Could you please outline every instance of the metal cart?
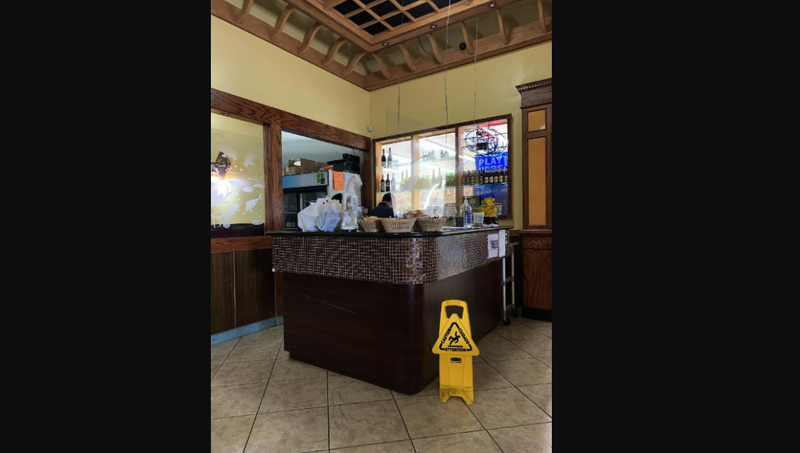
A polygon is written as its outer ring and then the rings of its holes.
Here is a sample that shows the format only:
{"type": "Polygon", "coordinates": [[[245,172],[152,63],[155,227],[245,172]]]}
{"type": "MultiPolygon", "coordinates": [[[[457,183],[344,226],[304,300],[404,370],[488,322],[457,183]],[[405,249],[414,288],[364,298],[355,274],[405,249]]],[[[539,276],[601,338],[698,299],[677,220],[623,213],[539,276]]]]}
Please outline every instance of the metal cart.
{"type": "Polygon", "coordinates": [[[515,285],[513,285],[515,278],[514,269],[515,271],[515,266],[514,247],[520,243],[515,241],[514,243],[510,243],[511,273],[511,277],[506,277],[506,261],[508,256],[503,258],[502,263],[501,288],[503,296],[503,314],[502,321],[505,326],[508,326],[512,323],[508,316],[509,306],[507,303],[507,293],[506,288],[509,283],[512,283],[511,287],[512,291],[510,308],[511,316],[515,318],[519,316],[515,303],[515,285]]]}

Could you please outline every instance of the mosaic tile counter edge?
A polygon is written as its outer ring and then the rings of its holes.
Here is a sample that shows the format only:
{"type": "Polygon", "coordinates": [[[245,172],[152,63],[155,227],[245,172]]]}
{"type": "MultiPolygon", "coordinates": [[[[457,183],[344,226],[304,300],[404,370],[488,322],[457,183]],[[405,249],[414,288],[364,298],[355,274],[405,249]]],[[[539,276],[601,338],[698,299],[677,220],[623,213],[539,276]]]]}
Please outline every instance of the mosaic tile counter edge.
{"type": "MultiPolygon", "coordinates": [[[[445,236],[393,238],[361,236],[353,237],[293,234],[273,236],[272,257],[275,271],[280,272],[400,285],[433,283],[504,258],[505,257],[489,258],[489,235],[499,235],[499,229],[483,229],[465,234],[445,236]]],[[[508,229],[503,229],[506,233],[506,257],[511,253],[508,229]]]]}

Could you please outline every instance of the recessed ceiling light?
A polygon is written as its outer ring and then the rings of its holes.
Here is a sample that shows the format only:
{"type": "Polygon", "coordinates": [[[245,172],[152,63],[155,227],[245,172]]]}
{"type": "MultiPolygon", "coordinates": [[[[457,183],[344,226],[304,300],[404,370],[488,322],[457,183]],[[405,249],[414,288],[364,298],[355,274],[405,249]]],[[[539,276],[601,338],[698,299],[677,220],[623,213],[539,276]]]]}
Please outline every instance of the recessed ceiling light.
{"type": "Polygon", "coordinates": [[[382,44],[383,46],[387,46],[390,44],[387,42],[383,42],[382,44]]]}
{"type": "Polygon", "coordinates": [[[490,8],[494,8],[496,5],[496,3],[492,2],[494,3],[490,3],[489,6],[490,8]]]}
{"type": "Polygon", "coordinates": [[[439,25],[433,24],[429,27],[432,29],[436,29],[438,26],[439,25]]]}

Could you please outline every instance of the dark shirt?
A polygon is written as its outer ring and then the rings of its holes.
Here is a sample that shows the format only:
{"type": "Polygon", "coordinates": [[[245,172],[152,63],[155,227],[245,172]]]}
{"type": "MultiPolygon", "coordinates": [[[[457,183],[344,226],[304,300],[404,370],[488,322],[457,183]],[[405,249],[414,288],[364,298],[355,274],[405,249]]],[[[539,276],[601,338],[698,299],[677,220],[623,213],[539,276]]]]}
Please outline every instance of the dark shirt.
{"type": "Polygon", "coordinates": [[[389,205],[382,201],[377,207],[370,211],[369,216],[374,216],[380,218],[393,218],[394,214],[393,210],[389,205]]]}

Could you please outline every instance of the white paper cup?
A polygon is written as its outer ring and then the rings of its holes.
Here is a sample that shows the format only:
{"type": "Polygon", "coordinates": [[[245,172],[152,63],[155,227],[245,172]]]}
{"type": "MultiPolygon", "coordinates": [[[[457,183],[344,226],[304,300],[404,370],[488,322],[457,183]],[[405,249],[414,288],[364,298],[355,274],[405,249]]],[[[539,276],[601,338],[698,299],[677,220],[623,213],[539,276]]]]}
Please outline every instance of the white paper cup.
{"type": "Polygon", "coordinates": [[[473,224],[483,225],[484,221],[484,213],[480,212],[473,212],[473,224]]]}

